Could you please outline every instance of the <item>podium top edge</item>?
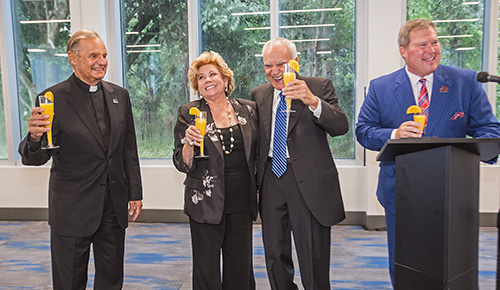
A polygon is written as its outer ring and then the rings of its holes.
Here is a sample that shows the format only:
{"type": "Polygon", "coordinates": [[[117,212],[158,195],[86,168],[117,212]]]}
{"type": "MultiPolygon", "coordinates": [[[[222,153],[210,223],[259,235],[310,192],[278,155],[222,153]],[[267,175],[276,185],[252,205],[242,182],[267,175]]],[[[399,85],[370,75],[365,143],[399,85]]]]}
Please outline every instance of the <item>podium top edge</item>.
{"type": "Polygon", "coordinates": [[[395,156],[399,155],[423,150],[447,146],[454,146],[459,147],[480,155],[482,161],[489,161],[499,154],[500,148],[500,138],[439,138],[430,137],[426,138],[413,138],[389,139],[384,145],[377,156],[376,161],[395,161],[395,156]]]}

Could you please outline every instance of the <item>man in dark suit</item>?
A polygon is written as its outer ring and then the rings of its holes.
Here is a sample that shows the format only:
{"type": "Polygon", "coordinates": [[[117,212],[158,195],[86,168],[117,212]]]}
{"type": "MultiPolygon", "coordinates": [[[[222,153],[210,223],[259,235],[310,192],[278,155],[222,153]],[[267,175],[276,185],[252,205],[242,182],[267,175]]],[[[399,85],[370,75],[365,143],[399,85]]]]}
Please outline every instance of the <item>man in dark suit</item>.
{"type": "MultiPolygon", "coordinates": [[[[356,128],[357,141],[369,150],[380,150],[388,139],[429,137],[448,138],[464,138],[468,136],[479,138],[500,138],[500,124],[492,112],[492,108],[484,91],[476,80],[476,71],[440,65],[441,49],[435,24],[427,19],[413,19],[404,24],[400,30],[398,40],[401,55],[405,60],[406,66],[394,72],[371,81],[369,91],[360,111],[356,128]],[[417,128],[420,124],[412,120],[413,116],[406,114],[407,108],[419,104],[425,115],[427,111],[427,124],[424,130],[417,128]]],[[[389,266],[391,279],[394,283],[395,227],[395,162],[381,162],[377,192],[378,200],[385,209],[389,254],[389,266]]]]}
{"type": "Polygon", "coordinates": [[[107,69],[107,52],[104,43],[94,31],[81,30],[74,33],[68,42],[67,55],[75,73],[68,79],[48,89],[54,96],[55,115],[52,130],[54,141],[61,148],[53,150],[42,149],[41,145],[46,144],[46,137],[48,118],[40,107],[34,107],[28,121],[29,133],[20,144],[19,151],[24,165],[43,165],[52,157],[52,163],[49,184],[49,222],[51,230],[51,244],[53,289],[86,289],[90,245],[93,244],[95,267],[94,289],[121,289],[123,282],[123,266],[125,229],[128,223],[128,212],[134,222],[139,215],[142,207],[142,189],[133,119],[129,94],[125,89],[111,83],[102,81],[107,69]]]}
{"type": "Polygon", "coordinates": [[[327,135],[336,136],[344,134],[348,131],[348,121],[343,111],[338,105],[338,99],[331,81],[325,78],[301,77],[288,83],[286,88],[283,82],[283,65],[293,59],[298,60],[296,47],[290,40],[278,37],[267,42],[262,49],[265,72],[269,82],[252,90],[251,95],[257,106],[259,117],[259,142],[258,177],[263,237],[268,275],[272,289],[297,289],[297,285],[293,283],[294,269],[291,251],[291,231],[293,235],[300,269],[302,283],[305,289],[330,289],[329,279],[331,227],[345,218],[337,170],[328,144],[327,135]],[[286,117],[286,140],[277,143],[280,133],[275,134],[275,124],[282,109],[280,93],[292,100],[291,108],[286,117]],[[279,144],[283,145],[286,160],[281,172],[273,169],[273,161],[279,158],[275,150],[281,150],[279,144]]]}

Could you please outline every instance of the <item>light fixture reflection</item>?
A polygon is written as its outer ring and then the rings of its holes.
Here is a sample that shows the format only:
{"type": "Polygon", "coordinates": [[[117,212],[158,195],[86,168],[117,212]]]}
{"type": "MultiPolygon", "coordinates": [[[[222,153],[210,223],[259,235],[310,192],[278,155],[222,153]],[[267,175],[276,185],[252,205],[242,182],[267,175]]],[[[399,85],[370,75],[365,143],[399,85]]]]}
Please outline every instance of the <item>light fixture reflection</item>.
{"type": "Polygon", "coordinates": [[[480,20],[478,19],[448,19],[446,20],[432,20],[432,22],[437,23],[447,23],[464,22],[476,22],[480,20]]]}
{"type": "Polygon", "coordinates": [[[45,49],[41,49],[31,48],[32,49],[27,49],[27,52],[32,53],[39,53],[46,52],[46,50],[45,49]]]}
{"type": "Polygon", "coordinates": [[[308,25],[295,25],[285,26],[281,26],[279,27],[283,29],[298,28],[307,28],[324,27],[331,27],[336,25],[332,23],[333,24],[326,24],[308,25]]]}
{"type": "Polygon", "coordinates": [[[39,24],[56,23],[69,23],[72,21],[68,19],[53,19],[51,20],[24,20],[19,22],[22,24],[39,24]]]}
{"type": "Polygon", "coordinates": [[[438,38],[462,38],[473,37],[473,35],[446,35],[442,36],[438,36],[438,38]]]}
{"type": "Polygon", "coordinates": [[[127,48],[137,48],[141,47],[139,48],[150,47],[159,47],[162,45],[158,44],[148,44],[144,45],[126,45],[127,48]]]}
{"type": "MultiPolygon", "coordinates": [[[[343,9],[341,8],[319,8],[317,9],[311,9],[291,10],[287,10],[279,11],[280,14],[295,13],[302,13],[321,12],[336,11],[340,11],[343,9]]],[[[231,13],[231,16],[238,16],[257,15],[261,15],[270,14],[270,11],[259,11],[257,12],[249,12],[231,13]]]]}
{"type": "Polygon", "coordinates": [[[131,50],[127,51],[127,53],[154,53],[161,52],[161,50],[131,50]]]}

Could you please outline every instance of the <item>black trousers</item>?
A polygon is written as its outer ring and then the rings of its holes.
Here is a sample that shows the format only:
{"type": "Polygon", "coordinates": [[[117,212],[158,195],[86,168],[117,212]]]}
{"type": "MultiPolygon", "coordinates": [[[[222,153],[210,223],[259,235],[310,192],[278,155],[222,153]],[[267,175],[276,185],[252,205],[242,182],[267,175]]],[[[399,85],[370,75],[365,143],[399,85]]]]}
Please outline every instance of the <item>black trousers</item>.
{"type": "Polygon", "coordinates": [[[193,290],[247,290],[255,290],[255,284],[252,259],[252,227],[253,223],[249,213],[244,213],[224,214],[221,223],[216,225],[212,224],[200,223],[190,219],[191,239],[192,243],[193,265],[193,290]],[[221,249],[222,251],[222,280],[221,277],[221,266],[220,261],[221,249]]]}
{"type": "Polygon", "coordinates": [[[330,290],[329,272],[330,268],[330,258],[331,228],[322,226],[314,217],[305,203],[295,179],[292,166],[288,163],[288,169],[282,177],[278,179],[271,169],[271,162],[268,160],[260,194],[262,228],[267,270],[272,290],[287,290],[298,289],[294,281],[294,267],[292,257],[292,246],[291,235],[293,234],[299,265],[302,284],[306,290],[330,290]]]}
{"type": "Polygon", "coordinates": [[[88,266],[91,243],[93,246],[93,252],[95,264],[95,268],[94,289],[102,290],[121,289],[123,284],[124,243],[125,237],[125,230],[120,227],[117,222],[111,199],[107,193],[104,210],[100,226],[94,234],[88,237],[74,237],[62,236],[51,232],[51,252],[52,264],[53,286],[54,290],[86,289],[88,270],[88,266]]]}

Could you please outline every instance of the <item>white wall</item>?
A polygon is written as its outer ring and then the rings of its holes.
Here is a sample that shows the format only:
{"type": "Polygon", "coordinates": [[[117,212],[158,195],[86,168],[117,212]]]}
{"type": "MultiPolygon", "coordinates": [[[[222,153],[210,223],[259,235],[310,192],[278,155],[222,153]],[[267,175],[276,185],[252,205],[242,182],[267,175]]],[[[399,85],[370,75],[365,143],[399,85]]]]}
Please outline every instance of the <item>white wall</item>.
{"type": "MultiPolygon", "coordinates": [[[[400,26],[405,20],[405,7],[401,0],[358,0],[363,6],[358,12],[358,16],[368,20],[363,27],[358,28],[358,47],[365,48],[360,50],[360,59],[364,62],[358,65],[358,73],[360,77],[358,81],[358,91],[362,91],[363,86],[368,86],[369,80],[400,68],[403,63],[397,48],[397,34],[400,26]]],[[[0,208],[42,208],[47,207],[47,183],[49,171],[49,166],[37,167],[26,167],[19,164],[0,164],[0,182],[3,186],[0,192],[0,208]]],[[[366,151],[366,167],[361,158],[355,162],[337,162],[339,171],[346,210],[352,212],[366,212],[368,216],[383,216],[383,210],[376,200],[375,189],[377,184],[378,164],[375,160],[377,153],[366,151]]],[[[159,162],[141,161],[141,167],[144,189],[144,209],[182,210],[183,206],[183,174],[178,173],[169,161],[159,162]]],[[[480,209],[481,213],[497,213],[499,208],[500,178],[500,166],[481,165],[480,209]]],[[[85,27],[96,30],[110,41],[116,38],[113,32],[106,24],[99,15],[90,13],[85,16],[73,16],[74,23],[72,28],[77,29],[85,27]]],[[[70,0],[71,10],[84,4],[84,7],[103,7],[102,1],[94,0],[70,0]]],[[[120,74],[113,70],[110,63],[108,79],[118,83],[117,78],[120,74]]],[[[108,1],[105,9],[116,9],[116,2],[108,1]]],[[[363,95],[359,93],[357,107],[361,105],[363,95]]],[[[116,47],[117,43],[113,42],[107,46],[116,47]]]]}

